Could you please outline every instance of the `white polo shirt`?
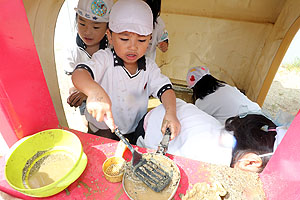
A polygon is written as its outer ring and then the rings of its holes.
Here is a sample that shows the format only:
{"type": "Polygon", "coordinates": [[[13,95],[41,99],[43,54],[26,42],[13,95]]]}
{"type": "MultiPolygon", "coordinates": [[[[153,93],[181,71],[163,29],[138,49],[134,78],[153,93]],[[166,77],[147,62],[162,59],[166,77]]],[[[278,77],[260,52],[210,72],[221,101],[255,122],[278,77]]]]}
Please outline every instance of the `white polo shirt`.
{"type": "MultiPolygon", "coordinates": [[[[229,166],[231,161],[233,144],[235,144],[235,138],[229,132],[225,131],[223,126],[213,117],[200,110],[194,104],[187,103],[180,99],[176,99],[177,117],[181,124],[181,130],[178,136],[169,143],[168,149],[168,153],[189,158],[192,159],[215,164],[221,164],[229,166]]],[[[158,146],[163,136],[161,132],[161,127],[165,111],[164,106],[160,105],[153,109],[145,116],[144,123],[145,137],[140,136],[137,141],[137,145],[143,147],[153,149],[157,149],[158,146]]]]}
{"type": "Polygon", "coordinates": [[[166,29],[165,28],[165,24],[160,16],[157,19],[157,23],[156,21],[155,26],[152,33],[152,37],[149,43],[149,45],[147,49],[146,56],[152,58],[154,61],[156,58],[156,53],[157,45],[161,42],[167,40],[169,40],[168,35],[168,33],[166,29]]]}
{"type": "MultiPolygon", "coordinates": [[[[71,75],[75,68],[78,63],[86,62],[87,61],[91,59],[91,55],[84,49],[86,49],[86,45],[79,36],[77,33],[76,39],[76,43],[71,47],[73,48],[66,49],[66,63],[64,63],[64,70],[67,75],[71,75]]],[[[106,35],[102,38],[102,39],[99,44],[99,49],[104,49],[108,47],[108,41],[106,35]]]]}
{"type": "MultiPolygon", "coordinates": [[[[114,50],[108,49],[102,50],[95,53],[89,61],[77,65],[77,68],[84,68],[89,71],[96,82],[99,83],[109,96],[112,103],[112,111],[115,123],[123,134],[134,132],[135,129],[140,119],[144,116],[147,111],[148,101],[150,95],[157,98],[160,98],[164,91],[172,88],[170,80],[160,72],[160,70],[154,61],[151,59],[143,57],[138,60],[138,69],[135,74],[131,75],[128,70],[124,67],[123,62],[115,53],[114,50]]],[[[86,109],[85,115],[88,121],[98,128],[101,129],[109,129],[104,122],[99,122],[89,114],[86,109]]]]}
{"type": "Polygon", "coordinates": [[[224,87],[220,87],[213,93],[206,96],[202,99],[198,99],[195,101],[195,105],[200,109],[210,115],[214,117],[218,120],[224,125],[227,118],[231,117],[236,116],[242,113],[251,111],[254,112],[258,112],[261,110],[260,106],[256,103],[249,100],[247,96],[242,93],[235,87],[234,88],[226,83],[224,87]]]}
{"type": "Polygon", "coordinates": [[[64,70],[67,75],[71,75],[75,68],[77,63],[84,62],[88,61],[91,57],[83,48],[76,45],[75,47],[75,44],[73,48],[68,50],[67,54],[67,58],[66,62],[67,62],[64,66],[64,70]]]}

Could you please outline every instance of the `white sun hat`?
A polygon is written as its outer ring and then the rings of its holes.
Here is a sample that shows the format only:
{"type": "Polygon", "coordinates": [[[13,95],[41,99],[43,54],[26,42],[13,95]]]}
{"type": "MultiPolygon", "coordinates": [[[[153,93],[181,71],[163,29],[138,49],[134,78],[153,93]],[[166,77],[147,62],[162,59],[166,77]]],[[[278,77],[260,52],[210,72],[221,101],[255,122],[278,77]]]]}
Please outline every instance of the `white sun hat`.
{"type": "Polygon", "coordinates": [[[208,74],[210,74],[209,71],[209,69],[205,66],[199,66],[201,67],[196,67],[190,68],[187,74],[186,80],[188,88],[193,88],[198,81],[204,76],[208,74]]]}
{"type": "Polygon", "coordinates": [[[109,22],[109,29],[114,32],[117,33],[125,32],[126,31],[135,33],[141,35],[148,35],[152,33],[153,29],[153,17],[151,9],[148,4],[141,0],[118,0],[113,6],[111,10],[109,22]]]}
{"type": "Polygon", "coordinates": [[[111,9],[113,5],[113,0],[79,0],[77,7],[75,10],[77,13],[79,15],[84,18],[97,22],[108,22],[109,20],[109,14],[111,9]]]}

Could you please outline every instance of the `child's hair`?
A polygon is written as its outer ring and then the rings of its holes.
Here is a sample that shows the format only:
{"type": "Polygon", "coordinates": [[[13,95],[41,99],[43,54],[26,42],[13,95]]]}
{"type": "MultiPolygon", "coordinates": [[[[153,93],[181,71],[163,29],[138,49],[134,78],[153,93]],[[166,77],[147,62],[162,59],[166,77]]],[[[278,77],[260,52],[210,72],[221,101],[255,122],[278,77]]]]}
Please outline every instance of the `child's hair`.
{"type": "Polygon", "coordinates": [[[220,87],[221,87],[225,86],[225,82],[219,80],[215,78],[211,75],[210,74],[206,74],[198,81],[192,89],[193,91],[192,99],[194,103],[198,98],[202,99],[206,96],[214,92],[220,87]]]}
{"type": "Polygon", "coordinates": [[[249,114],[241,119],[239,116],[232,117],[227,119],[225,123],[225,129],[228,131],[233,131],[237,142],[236,148],[244,150],[247,149],[261,150],[265,151],[267,147],[272,153],[275,140],[276,132],[275,128],[278,127],[274,123],[263,115],[259,114],[249,114]],[[263,128],[264,126],[268,126],[270,131],[266,132],[263,128]]]}
{"type": "MultiPolygon", "coordinates": [[[[245,154],[250,152],[258,154],[261,154],[273,152],[273,148],[275,140],[276,132],[276,126],[271,120],[267,118],[263,115],[257,114],[249,114],[241,119],[239,116],[232,117],[227,119],[225,123],[225,129],[228,131],[233,131],[235,137],[237,142],[232,154],[232,161],[231,165],[237,162],[241,156],[245,154]],[[268,126],[268,131],[264,130],[264,126],[268,126]]],[[[262,158],[263,164],[263,168],[271,157],[262,158]]]]}
{"type": "Polygon", "coordinates": [[[150,7],[152,11],[153,17],[153,27],[155,27],[155,23],[157,22],[157,18],[160,16],[161,8],[161,0],[145,0],[145,1],[150,7]]]}

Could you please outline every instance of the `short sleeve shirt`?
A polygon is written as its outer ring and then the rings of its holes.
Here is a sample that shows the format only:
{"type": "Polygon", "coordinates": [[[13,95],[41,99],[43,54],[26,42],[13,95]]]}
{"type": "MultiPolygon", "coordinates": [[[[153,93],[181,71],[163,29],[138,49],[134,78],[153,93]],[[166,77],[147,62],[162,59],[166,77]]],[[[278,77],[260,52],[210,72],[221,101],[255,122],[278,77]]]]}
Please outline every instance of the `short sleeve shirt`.
{"type": "Polygon", "coordinates": [[[225,121],[230,117],[236,116],[240,114],[245,107],[247,111],[259,112],[261,110],[260,106],[256,103],[250,100],[242,93],[235,87],[234,88],[226,83],[224,87],[220,87],[213,93],[206,96],[202,99],[197,99],[195,103],[196,106],[203,111],[214,117],[218,120],[223,124],[225,124],[225,121]]]}
{"type": "MultiPolygon", "coordinates": [[[[94,79],[106,92],[110,98],[112,103],[112,111],[115,123],[123,134],[130,133],[134,131],[139,121],[147,112],[148,100],[150,95],[159,98],[164,91],[171,88],[171,83],[169,79],[161,73],[159,68],[153,60],[148,58],[142,57],[145,61],[143,69],[138,69],[135,74],[130,74],[128,70],[124,67],[120,58],[111,49],[101,50],[95,53],[92,57],[92,59],[82,64],[91,74],[94,79]]],[[[104,122],[98,122],[86,111],[85,113],[87,120],[100,129],[108,129],[104,122]]]]}
{"type": "MultiPolygon", "coordinates": [[[[91,59],[91,55],[84,49],[86,49],[86,45],[81,39],[77,33],[76,42],[76,44],[74,43],[73,47],[68,49],[67,48],[65,53],[67,58],[66,61],[66,63],[64,63],[64,70],[67,75],[71,75],[75,68],[77,64],[81,62],[85,62],[91,59]]],[[[99,47],[99,49],[103,49],[107,48],[108,44],[108,41],[106,36],[104,36],[100,42],[99,47]]]]}

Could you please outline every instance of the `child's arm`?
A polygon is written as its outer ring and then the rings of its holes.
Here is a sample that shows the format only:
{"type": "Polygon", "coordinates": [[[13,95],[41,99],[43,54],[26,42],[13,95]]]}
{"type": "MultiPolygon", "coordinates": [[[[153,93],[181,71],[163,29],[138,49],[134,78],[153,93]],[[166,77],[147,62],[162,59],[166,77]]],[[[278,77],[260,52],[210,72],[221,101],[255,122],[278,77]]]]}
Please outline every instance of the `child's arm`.
{"type": "Polygon", "coordinates": [[[157,20],[157,24],[155,25],[155,29],[157,29],[158,34],[157,36],[159,37],[157,42],[159,43],[157,45],[158,47],[162,52],[166,52],[168,49],[169,42],[168,31],[167,32],[165,24],[161,17],[158,17],[157,20]]]}
{"type": "Polygon", "coordinates": [[[171,140],[175,138],[179,133],[180,132],[181,126],[176,114],[176,97],[174,91],[171,89],[169,89],[162,94],[161,99],[162,103],[164,106],[166,111],[165,114],[162,125],[161,130],[164,134],[166,129],[168,127],[169,127],[171,131],[171,140]]]}
{"type": "Polygon", "coordinates": [[[98,83],[94,81],[90,74],[87,70],[78,68],[74,71],[72,75],[72,80],[75,87],[86,95],[87,95],[87,102],[86,107],[88,111],[96,120],[100,122],[104,121],[111,130],[113,133],[115,128],[114,120],[112,115],[111,106],[111,101],[109,97],[105,91],[98,83]]]}

